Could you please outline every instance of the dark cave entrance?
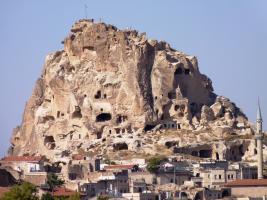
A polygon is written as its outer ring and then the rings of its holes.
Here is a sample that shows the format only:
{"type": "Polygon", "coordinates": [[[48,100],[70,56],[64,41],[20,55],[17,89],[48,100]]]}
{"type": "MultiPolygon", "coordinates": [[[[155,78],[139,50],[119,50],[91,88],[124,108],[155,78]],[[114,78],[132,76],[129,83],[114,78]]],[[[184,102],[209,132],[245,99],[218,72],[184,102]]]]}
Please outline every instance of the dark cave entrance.
{"type": "Polygon", "coordinates": [[[98,115],[97,114],[96,121],[97,122],[102,122],[111,120],[111,118],[112,118],[110,113],[102,113],[98,115]]]}

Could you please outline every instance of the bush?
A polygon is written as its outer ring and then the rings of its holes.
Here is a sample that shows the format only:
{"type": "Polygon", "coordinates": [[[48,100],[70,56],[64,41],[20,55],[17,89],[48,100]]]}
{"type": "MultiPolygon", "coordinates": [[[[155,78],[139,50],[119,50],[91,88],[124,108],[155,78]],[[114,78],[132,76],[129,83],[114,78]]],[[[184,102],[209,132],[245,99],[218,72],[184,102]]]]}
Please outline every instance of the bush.
{"type": "Polygon", "coordinates": [[[4,196],[0,199],[3,200],[38,200],[38,197],[36,195],[37,190],[35,186],[34,185],[30,183],[24,182],[24,183],[20,185],[16,185],[12,187],[10,191],[4,194],[4,196]]]}
{"type": "Polygon", "coordinates": [[[158,170],[160,163],[166,160],[166,158],[161,156],[155,156],[149,159],[148,160],[147,166],[146,168],[149,172],[154,173],[158,170]]]}
{"type": "Polygon", "coordinates": [[[97,200],[108,200],[110,198],[107,196],[99,196],[98,195],[97,200]]]}
{"type": "Polygon", "coordinates": [[[51,191],[55,190],[53,189],[60,186],[64,184],[64,181],[60,179],[59,179],[57,175],[53,173],[49,173],[47,177],[47,184],[48,184],[51,191]]]}
{"type": "Polygon", "coordinates": [[[49,193],[46,193],[42,195],[41,200],[54,200],[53,196],[49,193]]]}

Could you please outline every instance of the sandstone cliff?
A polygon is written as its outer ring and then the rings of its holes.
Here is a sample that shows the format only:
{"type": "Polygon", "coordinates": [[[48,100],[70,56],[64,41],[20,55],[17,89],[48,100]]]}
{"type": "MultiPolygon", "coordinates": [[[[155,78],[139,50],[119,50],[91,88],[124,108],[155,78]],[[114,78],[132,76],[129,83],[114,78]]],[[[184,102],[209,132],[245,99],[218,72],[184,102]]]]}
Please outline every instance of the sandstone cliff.
{"type": "Polygon", "coordinates": [[[238,135],[251,135],[252,131],[246,117],[235,104],[225,97],[217,96],[213,91],[212,82],[207,76],[200,73],[196,57],[187,55],[172,48],[166,42],[147,39],[145,34],[132,30],[119,30],[114,26],[103,23],[95,23],[91,20],[81,20],[74,24],[69,35],[64,41],[64,49],[50,54],[46,57],[43,71],[35,86],[33,93],[26,105],[22,124],[14,130],[10,154],[21,155],[26,154],[45,155],[52,160],[67,157],[77,151],[92,155],[103,154],[121,151],[134,153],[153,154],[163,149],[167,151],[175,147],[178,152],[180,147],[195,143],[197,144],[218,141],[226,145],[220,149],[223,156],[229,146],[225,143],[227,138],[238,135]]]}

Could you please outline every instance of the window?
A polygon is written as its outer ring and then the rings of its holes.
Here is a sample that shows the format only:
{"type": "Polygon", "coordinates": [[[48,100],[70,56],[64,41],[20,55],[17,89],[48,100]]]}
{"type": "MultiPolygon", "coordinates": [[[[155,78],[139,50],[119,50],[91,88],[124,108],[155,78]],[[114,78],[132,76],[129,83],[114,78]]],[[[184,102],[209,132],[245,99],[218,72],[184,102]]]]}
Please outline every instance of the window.
{"type": "Polygon", "coordinates": [[[228,179],[230,179],[230,175],[228,173],[228,179]]]}
{"type": "Polygon", "coordinates": [[[223,178],[221,177],[223,176],[219,175],[219,179],[223,178]]]}

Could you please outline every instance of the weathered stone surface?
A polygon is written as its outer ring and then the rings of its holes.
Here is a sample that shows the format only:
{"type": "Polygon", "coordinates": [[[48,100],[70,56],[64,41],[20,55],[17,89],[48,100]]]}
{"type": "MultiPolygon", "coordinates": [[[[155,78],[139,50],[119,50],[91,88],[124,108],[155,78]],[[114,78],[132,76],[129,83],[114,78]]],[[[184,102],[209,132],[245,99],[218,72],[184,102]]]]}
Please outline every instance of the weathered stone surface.
{"type": "Polygon", "coordinates": [[[66,150],[72,152],[83,151],[94,155],[119,151],[132,151],[148,153],[154,153],[161,147],[170,148],[174,146],[214,139],[221,139],[231,132],[239,134],[240,130],[235,127],[239,122],[244,128],[250,129],[245,116],[229,99],[214,94],[211,81],[207,76],[200,73],[196,57],[187,55],[170,47],[166,42],[146,39],[145,34],[141,34],[134,30],[119,30],[114,26],[101,23],[94,23],[90,20],[81,20],[73,25],[70,35],[64,40],[64,49],[50,54],[46,57],[43,72],[37,82],[32,95],[26,105],[22,123],[14,132],[12,139],[12,147],[10,153],[15,155],[30,154],[42,154],[53,160],[60,159],[66,156],[66,150]],[[221,127],[227,127],[226,133],[218,134],[214,130],[221,127]],[[174,133],[173,142],[165,136],[167,132],[174,133]],[[166,141],[164,145],[159,145],[160,140],[166,141]]]}

